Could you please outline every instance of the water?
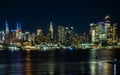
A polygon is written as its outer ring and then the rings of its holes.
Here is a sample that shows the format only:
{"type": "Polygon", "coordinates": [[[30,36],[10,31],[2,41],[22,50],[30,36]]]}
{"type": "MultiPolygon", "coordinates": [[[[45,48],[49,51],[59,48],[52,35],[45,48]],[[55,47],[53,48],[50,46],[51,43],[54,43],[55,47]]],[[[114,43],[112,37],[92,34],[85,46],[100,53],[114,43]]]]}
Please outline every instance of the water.
{"type": "Polygon", "coordinates": [[[114,65],[108,62],[112,61],[114,58],[119,59],[120,57],[120,50],[116,49],[114,50],[73,50],[75,51],[64,50],[46,51],[22,51],[24,50],[16,51],[7,51],[9,50],[4,51],[0,51],[0,75],[116,75],[120,75],[120,64],[117,64],[116,67],[116,73],[114,73],[114,65]]]}

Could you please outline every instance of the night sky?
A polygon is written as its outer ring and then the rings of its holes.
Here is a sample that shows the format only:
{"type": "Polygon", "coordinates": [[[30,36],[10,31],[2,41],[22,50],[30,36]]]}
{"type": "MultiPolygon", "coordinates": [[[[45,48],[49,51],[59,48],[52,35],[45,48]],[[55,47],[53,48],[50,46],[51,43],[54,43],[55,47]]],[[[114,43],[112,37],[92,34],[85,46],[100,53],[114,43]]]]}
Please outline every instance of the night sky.
{"type": "Polygon", "coordinates": [[[103,21],[105,16],[105,15],[109,15],[111,18],[111,20],[116,20],[120,21],[120,5],[118,0],[81,0],[61,0],[57,1],[59,0],[0,0],[0,29],[3,29],[5,25],[5,20],[7,20],[9,24],[10,29],[15,29],[16,27],[16,23],[17,21],[21,22],[23,31],[28,30],[26,31],[35,32],[37,28],[42,28],[44,32],[48,32],[50,21],[52,21],[54,29],[56,29],[58,25],[67,26],[74,26],[75,32],[75,33],[82,34],[82,32],[88,32],[89,30],[89,24],[92,22],[103,21]]]}

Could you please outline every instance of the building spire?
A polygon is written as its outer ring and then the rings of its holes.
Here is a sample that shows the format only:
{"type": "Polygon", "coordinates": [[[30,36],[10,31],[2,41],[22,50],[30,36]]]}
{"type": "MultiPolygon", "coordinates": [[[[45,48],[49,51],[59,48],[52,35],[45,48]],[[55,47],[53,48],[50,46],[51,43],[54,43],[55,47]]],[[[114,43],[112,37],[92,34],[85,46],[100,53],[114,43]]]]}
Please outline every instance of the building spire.
{"type": "Polygon", "coordinates": [[[8,23],[6,19],[6,29],[8,27],[8,23]]]}
{"type": "Polygon", "coordinates": [[[7,19],[6,22],[5,26],[6,25],[5,33],[8,34],[9,34],[9,29],[7,19]]]}
{"type": "Polygon", "coordinates": [[[50,23],[50,28],[52,28],[52,20],[50,23]]]}
{"type": "Polygon", "coordinates": [[[50,38],[53,39],[53,29],[52,20],[50,23],[49,33],[50,31],[50,38]]]}
{"type": "Polygon", "coordinates": [[[19,23],[17,21],[17,25],[16,28],[19,29],[19,23]]]}

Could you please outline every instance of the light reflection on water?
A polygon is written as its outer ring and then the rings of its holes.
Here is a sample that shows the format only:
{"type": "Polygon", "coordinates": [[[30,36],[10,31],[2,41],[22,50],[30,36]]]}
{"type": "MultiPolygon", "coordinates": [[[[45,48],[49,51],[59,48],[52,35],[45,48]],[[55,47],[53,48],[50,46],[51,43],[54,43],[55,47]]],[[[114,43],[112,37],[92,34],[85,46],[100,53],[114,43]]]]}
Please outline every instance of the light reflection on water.
{"type": "Polygon", "coordinates": [[[31,70],[32,72],[31,67],[31,62],[30,55],[30,51],[28,49],[27,53],[25,66],[26,69],[25,70],[26,75],[32,75],[31,70]]]}
{"type": "MultiPolygon", "coordinates": [[[[113,50],[105,51],[85,50],[87,51],[83,50],[78,52],[70,52],[70,53],[66,51],[66,52],[57,51],[55,52],[49,52],[32,51],[29,50],[25,51],[13,51],[15,52],[7,51],[0,51],[0,75],[113,75],[113,65],[106,62],[109,60],[111,60],[116,57],[119,58],[119,56],[117,56],[115,51],[113,50]]],[[[117,73],[119,73],[119,69],[117,67],[117,73]]],[[[120,51],[117,51],[117,55],[118,53],[120,51]]],[[[117,66],[119,67],[119,63],[117,66]]]]}

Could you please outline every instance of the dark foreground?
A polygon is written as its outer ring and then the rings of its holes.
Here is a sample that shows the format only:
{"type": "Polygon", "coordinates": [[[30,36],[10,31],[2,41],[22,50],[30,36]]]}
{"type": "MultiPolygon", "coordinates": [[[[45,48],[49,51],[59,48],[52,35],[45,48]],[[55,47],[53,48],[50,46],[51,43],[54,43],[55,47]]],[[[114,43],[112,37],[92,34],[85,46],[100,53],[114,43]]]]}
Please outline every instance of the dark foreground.
{"type": "Polygon", "coordinates": [[[22,51],[24,50],[16,51],[10,51],[6,50],[4,51],[0,51],[0,75],[116,75],[120,75],[120,65],[119,63],[117,64],[116,73],[114,73],[114,64],[110,63],[113,59],[120,59],[120,51],[119,49],[111,50],[106,50],[102,49],[104,50],[75,50],[71,51],[67,50],[63,50],[47,51],[22,51]]]}

